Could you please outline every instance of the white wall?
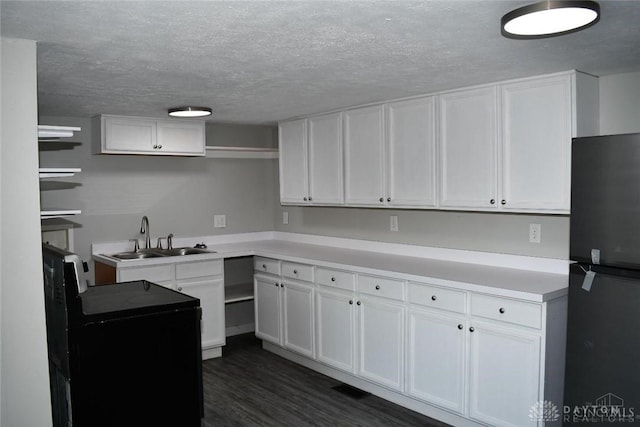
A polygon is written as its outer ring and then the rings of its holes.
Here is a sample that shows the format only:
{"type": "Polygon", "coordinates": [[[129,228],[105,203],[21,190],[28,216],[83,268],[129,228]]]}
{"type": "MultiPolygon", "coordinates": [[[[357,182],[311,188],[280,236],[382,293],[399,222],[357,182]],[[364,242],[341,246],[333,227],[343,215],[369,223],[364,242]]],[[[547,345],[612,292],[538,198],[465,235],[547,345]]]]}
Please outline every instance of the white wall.
{"type": "MultiPolygon", "coordinates": [[[[67,166],[81,168],[82,172],[74,177],[43,183],[42,206],[79,208],[83,213],[72,220],[80,226],[74,230],[75,252],[85,259],[90,259],[90,247],[93,242],[100,242],[144,238],[139,234],[141,218],[146,214],[149,218],[153,246],[159,236],[166,237],[170,232],[179,237],[272,230],[274,226],[275,192],[277,161],[256,159],[218,159],[183,157],[118,155],[94,155],[91,149],[91,120],[87,118],[59,117],[40,117],[41,123],[81,126],[83,130],[73,139],[83,142],[72,149],[40,152],[40,162],[43,167],[67,166]],[[227,228],[213,228],[213,214],[226,214],[227,228]]],[[[208,145],[244,145],[269,146],[274,144],[272,127],[264,126],[208,125],[206,130],[208,145]]]]}
{"type": "Polygon", "coordinates": [[[1,426],[48,426],[52,424],[51,416],[41,251],[38,188],[36,57],[36,45],[34,41],[1,39],[1,132],[0,149],[2,210],[0,224],[1,279],[0,284],[1,335],[0,384],[1,411],[0,422],[1,426]]]}
{"type": "Polygon", "coordinates": [[[603,135],[640,132],[640,72],[634,72],[600,77],[600,110],[601,114],[600,125],[600,133],[603,135]]]}

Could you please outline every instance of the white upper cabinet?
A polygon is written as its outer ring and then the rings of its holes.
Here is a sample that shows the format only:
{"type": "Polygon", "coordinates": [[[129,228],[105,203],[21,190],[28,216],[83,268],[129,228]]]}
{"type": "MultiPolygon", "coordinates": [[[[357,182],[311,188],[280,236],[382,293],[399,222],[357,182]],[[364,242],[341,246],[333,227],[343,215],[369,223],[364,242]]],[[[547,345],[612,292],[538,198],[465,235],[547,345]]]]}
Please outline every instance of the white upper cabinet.
{"type": "Polygon", "coordinates": [[[502,125],[503,143],[502,170],[502,195],[500,203],[504,209],[569,210],[570,198],[570,148],[572,132],[572,105],[571,76],[563,75],[555,77],[545,78],[502,85],[501,92],[503,115],[502,125]]]}
{"type": "Polygon", "coordinates": [[[489,208],[497,206],[497,149],[498,145],[497,128],[497,89],[492,87],[460,91],[439,95],[440,130],[440,206],[455,208],[489,208]]]}
{"type": "Polygon", "coordinates": [[[281,202],[295,204],[343,204],[343,199],[341,114],[333,114],[286,122],[279,123],[280,179],[281,202]]]}
{"type": "Polygon", "coordinates": [[[387,146],[387,182],[386,201],[390,206],[433,207],[437,206],[436,191],[436,150],[435,115],[435,97],[427,97],[418,99],[387,104],[388,129],[387,146]]]}
{"type": "Polygon", "coordinates": [[[282,203],[293,203],[300,204],[308,202],[307,152],[307,119],[286,122],[279,123],[279,146],[280,178],[280,195],[282,203]]]}
{"type": "Polygon", "coordinates": [[[343,171],[342,148],[342,117],[340,113],[309,118],[309,135],[308,139],[309,165],[308,177],[310,202],[314,204],[342,204],[344,199],[343,194],[343,171]]]}
{"type": "Polygon", "coordinates": [[[111,116],[103,115],[94,117],[92,125],[94,136],[95,152],[101,154],[131,154],[154,155],[192,156],[205,156],[205,126],[204,122],[195,121],[161,120],[150,118],[111,116]]]}
{"type": "Polygon", "coordinates": [[[571,137],[597,135],[599,128],[599,109],[598,78],[582,73],[572,71],[449,91],[414,99],[391,102],[281,124],[281,203],[411,208],[568,214],[570,207],[570,185],[571,137]]]}
{"type": "Polygon", "coordinates": [[[383,105],[347,111],[344,115],[345,189],[345,202],[350,205],[383,205],[385,200],[384,195],[385,191],[384,184],[384,114],[383,105]]]}

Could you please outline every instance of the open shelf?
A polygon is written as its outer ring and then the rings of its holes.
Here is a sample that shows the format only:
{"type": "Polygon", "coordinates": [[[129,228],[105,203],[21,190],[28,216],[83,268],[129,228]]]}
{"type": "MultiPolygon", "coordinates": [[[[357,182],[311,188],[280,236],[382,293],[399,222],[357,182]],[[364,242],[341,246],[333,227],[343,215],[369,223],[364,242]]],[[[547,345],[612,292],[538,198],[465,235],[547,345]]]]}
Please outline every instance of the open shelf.
{"type": "Polygon", "coordinates": [[[226,285],[225,288],[225,304],[227,304],[245,301],[253,300],[254,296],[253,283],[240,283],[242,284],[226,285]]]}
{"type": "Polygon", "coordinates": [[[50,209],[41,210],[40,214],[42,220],[47,219],[59,218],[63,218],[67,217],[81,214],[81,210],[75,209],[58,209],[48,208],[50,209]]]}
{"type": "Polygon", "coordinates": [[[81,168],[39,168],[39,179],[52,178],[56,178],[69,177],[73,176],[77,173],[81,172],[81,168]]]}
{"type": "Polygon", "coordinates": [[[278,148],[248,147],[223,146],[206,146],[206,158],[234,158],[257,159],[274,159],[278,158],[278,148]]]}
{"type": "Polygon", "coordinates": [[[39,141],[58,141],[59,138],[68,138],[73,136],[75,131],[76,132],[82,131],[80,127],[63,126],[43,125],[38,125],[38,137],[39,141]]]}

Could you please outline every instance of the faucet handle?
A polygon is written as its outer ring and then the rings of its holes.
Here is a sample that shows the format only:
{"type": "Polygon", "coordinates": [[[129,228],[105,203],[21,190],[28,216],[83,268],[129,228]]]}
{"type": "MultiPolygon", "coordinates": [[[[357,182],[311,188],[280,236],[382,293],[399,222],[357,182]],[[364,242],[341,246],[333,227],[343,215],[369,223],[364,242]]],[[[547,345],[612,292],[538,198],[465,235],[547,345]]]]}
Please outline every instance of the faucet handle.
{"type": "Polygon", "coordinates": [[[139,243],[138,239],[130,239],[130,241],[134,242],[134,248],[133,250],[134,252],[138,252],[139,250],[139,243]]]}
{"type": "Polygon", "coordinates": [[[173,235],[171,232],[167,237],[168,250],[169,249],[173,249],[172,238],[173,240],[173,235]]]}
{"type": "Polygon", "coordinates": [[[159,237],[158,236],[157,243],[157,248],[159,249],[163,249],[162,246],[161,238],[159,237]]]}

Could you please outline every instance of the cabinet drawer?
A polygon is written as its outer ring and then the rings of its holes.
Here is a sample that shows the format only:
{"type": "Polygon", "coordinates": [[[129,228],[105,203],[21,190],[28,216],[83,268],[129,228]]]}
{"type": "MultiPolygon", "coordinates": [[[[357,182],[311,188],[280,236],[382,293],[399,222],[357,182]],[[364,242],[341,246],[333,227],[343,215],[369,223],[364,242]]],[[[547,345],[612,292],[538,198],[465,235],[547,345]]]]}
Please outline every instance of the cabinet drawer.
{"type": "Polygon", "coordinates": [[[317,268],[316,273],[316,282],[323,285],[330,286],[347,290],[354,291],[355,289],[355,274],[342,271],[333,270],[321,268],[317,268]]]}
{"type": "Polygon", "coordinates": [[[435,286],[413,283],[409,283],[409,303],[416,304],[461,313],[466,312],[466,292],[443,288],[435,286]]]}
{"type": "Polygon", "coordinates": [[[183,279],[188,279],[201,277],[222,275],[223,271],[223,265],[221,260],[212,260],[210,261],[206,261],[182,263],[176,265],[176,277],[178,280],[183,279]]]}
{"type": "Polygon", "coordinates": [[[281,275],[280,262],[281,261],[272,259],[259,257],[254,257],[254,270],[268,273],[276,275],[281,275]]]}
{"type": "Polygon", "coordinates": [[[119,272],[119,276],[118,281],[122,282],[126,281],[141,280],[146,280],[152,282],[174,281],[175,272],[173,263],[168,265],[159,265],[142,267],[128,268],[121,269],[119,272]]]}
{"type": "Polygon", "coordinates": [[[534,328],[541,328],[542,312],[542,308],[539,304],[513,300],[502,298],[476,294],[472,294],[471,299],[471,314],[473,315],[534,328]]]}
{"type": "Polygon", "coordinates": [[[282,276],[290,278],[295,279],[311,282],[314,280],[313,273],[313,266],[292,263],[286,262],[282,262],[282,276]]]}
{"type": "Polygon", "coordinates": [[[365,275],[358,275],[358,291],[363,293],[399,300],[404,300],[404,281],[378,277],[365,275]]]}

